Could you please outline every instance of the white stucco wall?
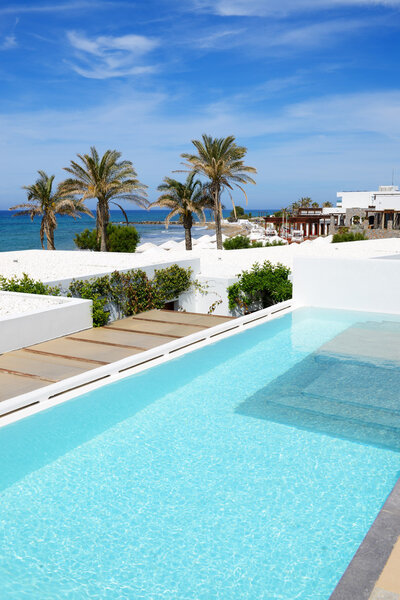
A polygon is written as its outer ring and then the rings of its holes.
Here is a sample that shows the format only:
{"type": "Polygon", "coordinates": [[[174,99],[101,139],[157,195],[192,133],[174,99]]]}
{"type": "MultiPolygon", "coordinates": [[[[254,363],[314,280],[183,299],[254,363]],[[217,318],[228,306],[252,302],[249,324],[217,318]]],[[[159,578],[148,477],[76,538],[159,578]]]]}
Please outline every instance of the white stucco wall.
{"type": "Polygon", "coordinates": [[[228,305],[227,287],[237,281],[237,278],[221,278],[210,276],[200,276],[195,277],[204,290],[204,294],[197,290],[192,290],[186,294],[182,294],[178,303],[180,309],[189,312],[203,313],[207,314],[214,303],[217,303],[212,313],[213,315],[227,316],[231,315],[228,305]]]}
{"type": "MultiPolygon", "coordinates": [[[[49,305],[49,296],[35,295],[36,310],[20,312],[0,318],[0,353],[11,351],[73,333],[88,328],[92,327],[91,300],[55,297],[57,304],[49,305]],[[37,308],[37,301],[43,299],[43,309],[37,308]]],[[[7,292],[1,291],[0,296],[11,295],[21,301],[26,298],[27,303],[31,302],[32,294],[22,294],[14,292],[7,292]]]]}
{"type": "Polygon", "coordinates": [[[294,259],[293,278],[293,299],[297,304],[310,306],[400,314],[400,260],[375,258],[357,259],[311,258],[299,257],[294,259]]]}
{"type": "Polygon", "coordinates": [[[43,279],[46,285],[59,286],[63,294],[67,292],[70,284],[74,280],[84,280],[95,279],[105,275],[109,275],[116,270],[122,273],[124,273],[130,270],[142,270],[147,274],[149,278],[152,278],[156,269],[164,269],[176,264],[183,268],[191,268],[195,277],[200,272],[200,258],[192,258],[190,259],[171,260],[154,264],[133,266],[128,268],[118,268],[118,267],[104,271],[100,273],[87,274],[69,278],[62,278],[49,281],[43,279]]]}
{"type": "Polygon", "coordinates": [[[371,205],[378,210],[393,209],[400,210],[400,190],[388,192],[379,191],[339,192],[337,195],[340,207],[344,209],[357,208],[367,208],[371,205]]]}

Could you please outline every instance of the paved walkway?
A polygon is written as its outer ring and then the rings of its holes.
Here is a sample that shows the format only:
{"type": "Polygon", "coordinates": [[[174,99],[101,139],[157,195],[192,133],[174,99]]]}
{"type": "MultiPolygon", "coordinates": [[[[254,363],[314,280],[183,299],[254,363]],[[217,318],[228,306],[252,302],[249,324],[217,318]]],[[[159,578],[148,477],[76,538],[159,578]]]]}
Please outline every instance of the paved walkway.
{"type": "Polygon", "coordinates": [[[158,310],[153,310],[111,323],[105,327],[89,329],[19,350],[0,355],[0,402],[18,395],[29,392],[64,379],[150,349],[216,325],[229,321],[230,317],[158,310]]]}

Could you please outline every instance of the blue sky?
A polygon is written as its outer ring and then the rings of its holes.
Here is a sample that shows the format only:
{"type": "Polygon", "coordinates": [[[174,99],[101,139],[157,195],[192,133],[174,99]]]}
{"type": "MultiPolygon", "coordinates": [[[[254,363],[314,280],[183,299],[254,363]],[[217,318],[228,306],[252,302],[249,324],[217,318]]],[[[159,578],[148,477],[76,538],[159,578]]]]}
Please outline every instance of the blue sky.
{"type": "Polygon", "coordinates": [[[9,4],[4,0],[0,6],[0,147],[1,159],[0,208],[6,208],[25,197],[20,187],[34,182],[38,168],[63,178],[62,168],[79,152],[86,153],[93,144],[101,151],[114,147],[134,163],[141,180],[149,186],[150,199],[156,199],[156,188],[164,176],[180,166],[180,152],[190,151],[190,141],[205,132],[215,136],[236,135],[238,142],[248,147],[247,163],[258,168],[257,185],[248,189],[250,208],[279,207],[307,195],[318,201],[335,201],[337,191],[344,189],[375,189],[380,184],[391,184],[393,167],[395,184],[400,182],[400,94],[399,71],[400,43],[400,0],[78,0],[16,1],[9,4]]]}

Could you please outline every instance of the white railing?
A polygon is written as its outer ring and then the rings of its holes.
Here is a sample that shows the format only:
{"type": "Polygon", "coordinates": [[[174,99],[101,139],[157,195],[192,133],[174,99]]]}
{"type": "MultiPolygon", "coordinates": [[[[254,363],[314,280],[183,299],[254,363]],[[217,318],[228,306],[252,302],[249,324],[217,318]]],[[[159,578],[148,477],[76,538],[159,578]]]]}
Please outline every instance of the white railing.
{"type": "Polygon", "coordinates": [[[85,393],[85,386],[106,380],[112,376],[118,376],[132,370],[132,375],[135,368],[151,367],[158,359],[171,360],[178,351],[195,350],[200,344],[213,343],[220,335],[240,332],[246,327],[277,317],[293,308],[293,301],[289,300],[250,314],[195,333],[123,359],[94,369],[33,391],[0,402],[0,416],[5,415],[11,412],[49,400],[55,397],[78,389],[85,393]]]}

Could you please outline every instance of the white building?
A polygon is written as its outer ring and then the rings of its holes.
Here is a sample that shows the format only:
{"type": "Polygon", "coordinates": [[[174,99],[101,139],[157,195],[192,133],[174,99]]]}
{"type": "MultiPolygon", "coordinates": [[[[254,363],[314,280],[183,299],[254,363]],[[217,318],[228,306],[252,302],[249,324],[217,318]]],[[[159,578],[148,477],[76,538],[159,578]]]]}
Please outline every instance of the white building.
{"type": "Polygon", "coordinates": [[[378,191],[358,191],[338,192],[336,196],[340,199],[337,202],[337,207],[344,210],[340,212],[345,212],[346,209],[361,208],[367,209],[369,208],[373,208],[377,210],[400,210],[400,191],[398,186],[379,186],[378,191]]]}

